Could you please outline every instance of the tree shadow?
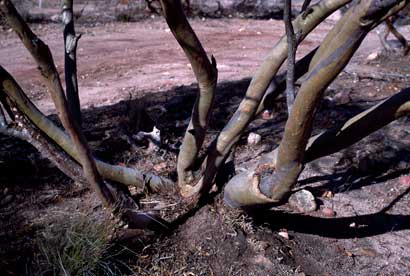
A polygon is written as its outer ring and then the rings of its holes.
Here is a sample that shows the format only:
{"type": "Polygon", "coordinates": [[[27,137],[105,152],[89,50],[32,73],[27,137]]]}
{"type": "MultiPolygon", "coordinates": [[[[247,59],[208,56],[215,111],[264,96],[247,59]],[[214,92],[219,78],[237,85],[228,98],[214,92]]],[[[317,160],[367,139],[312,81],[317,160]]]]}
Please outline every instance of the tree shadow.
{"type": "MultiPolygon", "coordinates": [[[[153,93],[134,93],[130,98],[108,106],[94,107],[83,110],[84,126],[85,135],[90,143],[96,156],[101,159],[113,163],[119,162],[124,154],[131,150],[131,145],[120,137],[123,133],[130,136],[141,130],[150,131],[154,125],[162,131],[164,142],[175,141],[182,137],[187,125],[197,93],[197,85],[190,85],[153,93]]],[[[217,85],[216,104],[208,133],[211,138],[223,127],[234,112],[242,99],[250,82],[249,77],[238,81],[223,82],[217,85]]],[[[313,192],[318,193],[322,190],[339,187],[343,188],[346,183],[346,176],[355,181],[348,189],[354,189],[380,182],[399,175],[405,171],[394,171],[387,174],[379,170],[369,175],[359,172],[355,177],[356,172],[349,169],[342,171],[336,171],[331,174],[307,179],[300,181],[301,186],[324,180],[328,182],[321,186],[313,188],[313,192]]],[[[29,144],[19,141],[16,145],[16,139],[10,138],[5,139],[0,136],[0,151],[8,145],[11,148],[19,147],[19,154],[11,154],[6,158],[0,155],[0,169],[14,160],[16,156],[20,158],[15,166],[19,166],[20,162],[25,162],[29,168],[24,170],[28,174],[10,174],[4,181],[8,181],[17,175],[23,175],[28,179],[34,172],[29,167],[38,160],[43,160],[29,144]],[[27,162],[28,152],[35,155],[32,159],[27,162]]],[[[287,115],[283,97],[279,99],[271,99],[275,112],[275,119],[261,122],[250,126],[250,131],[261,131],[265,140],[277,141],[280,139],[287,115]]],[[[281,221],[280,225],[286,225],[286,221],[296,229],[304,229],[304,224],[317,225],[323,224],[324,229],[338,228],[354,218],[335,219],[340,221],[331,222],[327,219],[291,214],[284,214],[278,211],[273,211],[266,216],[271,217],[276,221],[281,221]],[[299,221],[302,223],[290,224],[293,220],[299,221]]],[[[336,111],[338,117],[332,119],[342,122],[366,108],[361,104],[353,104],[343,105],[331,103],[324,100],[316,117],[318,119],[315,126],[316,131],[325,128],[324,120],[329,120],[329,110],[336,111]]],[[[362,221],[368,221],[370,216],[372,224],[379,222],[380,226],[386,221],[394,221],[396,217],[386,214],[375,214],[363,216],[362,221]]],[[[396,151],[401,154],[399,160],[403,155],[410,156],[408,151],[396,151]]],[[[159,157],[160,153],[154,153],[149,156],[150,159],[159,157]]],[[[44,175],[49,174],[50,169],[44,171],[40,168],[40,173],[44,175]]],[[[58,123],[57,117],[52,114],[51,119],[58,123]]],[[[391,159],[390,166],[399,159],[391,159]]],[[[193,213],[191,213],[180,220],[182,222],[193,213]]],[[[401,219],[399,215],[398,221],[405,221],[406,217],[401,219]]],[[[169,155],[175,156],[176,152],[170,152],[169,155]]],[[[314,232],[316,226],[309,231],[314,232]]],[[[15,180],[16,185],[21,181],[15,180]]],[[[48,161],[45,167],[49,167],[48,161]]],[[[361,232],[367,232],[362,228],[361,232]]],[[[387,170],[392,167],[386,166],[387,170]]]]}
{"type": "Polygon", "coordinates": [[[410,192],[409,188],[401,194],[384,208],[378,212],[364,215],[338,218],[329,218],[317,217],[301,214],[292,214],[277,210],[260,211],[249,214],[253,217],[255,225],[260,225],[267,226],[275,231],[284,228],[296,232],[317,235],[324,237],[342,239],[346,239],[367,237],[403,230],[410,229],[410,215],[391,214],[387,213],[397,202],[410,192]],[[355,227],[352,226],[354,222],[355,227]]]}
{"type": "MultiPolygon", "coordinates": [[[[360,159],[353,162],[341,169],[334,169],[332,173],[307,178],[299,181],[297,185],[302,186],[311,185],[315,183],[321,182],[323,183],[309,189],[316,195],[320,195],[325,191],[332,191],[337,193],[359,189],[363,187],[385,182],[410,172],[409,164],[410,162],[410,150],[406,149],[406,146],[398,141],[393,141],[397,144],[395,148],[374,143],[374,147],[379,147],[380,156],[377,159],[373,154],[368,154],[360,159]]],[[[361,151],[356,147],[344,151],[339,160],[350,159],[352,154],[356,154],[361,151]]]]}

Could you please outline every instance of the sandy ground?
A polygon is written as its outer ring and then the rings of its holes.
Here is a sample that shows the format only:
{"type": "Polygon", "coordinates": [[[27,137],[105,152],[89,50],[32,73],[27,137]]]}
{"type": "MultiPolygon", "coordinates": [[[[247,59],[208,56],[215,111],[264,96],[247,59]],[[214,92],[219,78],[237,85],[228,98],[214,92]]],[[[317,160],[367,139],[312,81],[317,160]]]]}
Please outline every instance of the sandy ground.
{"type": "MultiPolygon", "coordinates": [[[[146,91],[163,91],[175,86],[186,85],[196,82],[187,60],[163,20],[155,19],[137,23],[108,23],[100,26],[90,27],[81,26],[77,28],[79,33],[83,33],[78,49],[78,72],[81,97],[83,106],[100,105],[117,102],[121,99],[129,97],[127,91],[131,90],[135,93],[146,91]]],[[[268,52],[284,33],[282,21],[243,20],[237,19],[206,20],[194,19],[192,24],[209,55],[214,55],[217,61],[220,81],[237,80],[252,76],[268,52]]],[[[49,113],[54,110],[48,98],[44,96],[45,89],[41,82],[41,78],[32,59],[19,42],[14,34],[8,32],[2,36],[0,44],[0,63],[10,71],[26,91],[35,97],[37,103],[43,111],[49,113]]],[[[34,29],[52,50],[57,66],[62,72],[63,64],[63,47],[59,25],[35,25],[34,29]]],[[[330,22],[325,22],[314,33],[305,40],[300,48],[300,53],[303,54],[312,49],[317,45],[331,26],[330,22]]]]}
{"type": "MultiPolygon", "coordinates": [[[[175,234],[160,241],[162,252],[149,252],[159,259],[149,259],[152,275],[161,275],[152,264],[157,261],[167,271],[179,271],[175,275],[196,271],[196,275],[228,275],[229,270],[235,272],[229,275],[410,275],[410,230],[408,183],[401,178],[409,169],[406,147],[409,143],[405,119],[391,125],[349,150],[321,160],[309,166],[301,177],[301,185],[309,185],[321,202],[321,208],[328,207],[336,211],[336,218],[325,218],[320,211],[307,215],[296,213],[285,206],[285,212],[275,210],[253,220],[253,227],[243,220],[235,229],[236,235],[228,235],[232,229],[232,214],[218,202],[206,207],[184,224],[175,234]],[[375,168],[390,155],[389,168],[379,171],[375,168]],[[282,239],[277,232],[285,230],[290,232],[291,240],[282,239]],[[198,255],[197,247],[208,248],[212,255],[198,255]],[[364,156],[379,156],[380,162],[375,165],[364,156]],[[330,198],[322,197],[323,192],[331,190],[335,195],[330,198]],[[198,233],[210,234],[206,241],[198,238],[198,233]],[[187,263],[182,263],[179,254],[188,259],[187,263]],[[212,269],[202,273],[208,264],[212,269]],[[168,253],[172,258],[160,259],[168,253]],[[253,274],[247,274],[251,269],[255,269],[253,274]]],[[[156,18],[136,23],[110,23],[93,26],[79,26],[77,31],[83,34],[78,49],[78,72],[82,107],[98,113],[87,116],[87,124],[98,129],[91,140],[96,144],[105,118],[112,112],[110,131],[115,131],[117,107],[121,101],[145,95],[153,100],[174,97],[186,92],[191,95],[196,92],[194,88],[174,89],[196,82],[188,62],[163,21],[156,18]]],[[[284,32],[282,22],[238,19],[203,20],[193,19],[192,24],[208,53],[214,55],[218,64],[220,82],[235,83],[252,76],[269,50],[284,32]]],[[[365,62],[366,56],[380,48],[376,34],[370,33],[342,76],[331,87],[324,104],[317,128],[327,127],[340,120],[338,111],[347,117],[408,85],[408,79],[392,83],[381,80],[358,79],[351,73],[370,74],[384,74],[398,72],[410,73],[407,58],[403,64],[399,58],[372,63],[365,62]]],[[[0,63],[11,73],[40,108],[49,115],[55,111],[33,61],[13,33],[4,28],[0,34],[0,63]]],[[[62,33],[59,25],[33,25],[33,29],[51,48],[58,68],[62,71],[62,33]]],[[[299,50],[300,57],[318,45],[334,22],[328,19],[303,42],[299,50]]],[[[82,205],[90,195],[64,196],[65,212],[82,205]]],[[[237,157],[238,167],[245,166],[253,151],[245,146],[237,157]]],[[[41,206],[41,214],[52,214],[59,208],[54,198],[41,206]]],[[[219,91],[220,98],[230,97],[234,86],[226,84],[219,91]]],[[[137,162],[154,164],[161,158],[147,154],[137,162]]],[[[279,135],[263,134],[263,142],[278,141],[279,135]]],[[[6,154],[12,147],[7,139],[1,148],[6,154]]],[[[51,193],[49,185],[40,185],[42,193],[51,193]]],[[[273,125],[283,127],[283,113],[273,125]]],[[[11,219],[14,210],[7,210],[7,214],[1,217],[11,219]]],[[[24,217],[25,221],[35,220],[35,213],[24,217]]],[[[12,154],[3,156],[3,164],[12,159],[12,154]]],[[[50,175],[51,184],[63,177],[50,175]]],[[[21,203],[34,195],[26,195],[17,201],[21,203]]],[[[403,28],[404,34],[410,38],[410,28],[403,28]]],[[[227,116],[220,107],[215,113],[227,116]]],[[[27,194],[36,192],[31,186],[27,194]]],[[[0,241],[4,241],[6,236],[0,234],[0,241]]],[[[257,123],[252,128],[262,129],[257,123]]],[[[0,183],[7,187],[12,182],[0,183]]],[[[124,159],[114,158],[118,162],[124,159]]],[[[56,190],[62,189],[58,184],[56,190]]]]}

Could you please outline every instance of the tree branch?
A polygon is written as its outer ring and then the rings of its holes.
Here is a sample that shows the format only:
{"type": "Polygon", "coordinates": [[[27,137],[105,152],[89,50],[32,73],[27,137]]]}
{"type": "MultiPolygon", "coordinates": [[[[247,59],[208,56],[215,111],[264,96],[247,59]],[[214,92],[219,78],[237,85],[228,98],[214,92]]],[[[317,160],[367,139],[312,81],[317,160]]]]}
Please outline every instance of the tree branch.
{"type": "Polygon", "coordinates": [[[64,59],[65,63],[64,67],[65,71],[66,93],[68,105],[71,113],[80,127],[82,122],[80,103],[78,87],[77,74],[77,68],[76,51],[79,38],[80,39],[81,35],[76,36],[74,24],[73,4],[73,0],[64,0],[62,11],[62,22],[64,26],[64,40],[65,50],[64,59]]]}
{"type": "MultiPolygon", "coordinates": [[[[274,77],[265,93],[263,98],[256,112],[255,117],[259,115],[263,111],[266,109],[272,108],[274,99],[276,99],[278,95],[282,94],[286,89],[287,71],[282,73],[274,77]]],[[[312,59],[318,48],[317,47],[295,63],[295,80],[297,80],[303,76],[308,71],[310,63],[312,59]]]]}
{"type": "Polygon", "coordinates": [[[308,8],[310,4],[311,0],[304,0],[303,5],[302,3],[301,13],[305,13],[303,12],[307,11],[308,8]]]}
{"type": "Polygon", "coordinates": [[[44,157],[51,161],[57,168],[74,181],[85,184],[86,181],[83,175],[82,168],[75,162],[63,151],[52,142],[48,140],[43,135],[32,123],[25,119],[23,114],[19,112],[17,108],[14,108],[14,119],[15,121],[13,125],[3,129],[0,128],[0,132],[13,137],[24,140],[36,148],[41,154],[44,157]]]}
{"type": "MultiPolygon", "coordinates": [[[[60,142],[72,150],[73,155],[77,154],[69,138],[57,127],[36,109],[7,72],[0,65],[0,95],[2,99],[6,98],[8,106],[11,106],[12,114],[9,116],[16,121],[12,126],[2,129],[0,127],[0,132],[25,140],[34,146],[45,157],[52,161],[61,171],[74,180],[83,183],[86,181],[85,172],[70,156],[52,141],[49,141],[48,133],[37,130],[38,126],[34,124],[29,115],[41,126],[50,126],[45,130],[50,132],[57,137],[61,137],[60,142]],[[5,98],[4,93],[7,95],[5,98]],[[23,109],[26,113],[22,112],[23,109]]],[[[110,205],[114,213],[120,215],[121,219],[128,223],[130,228],[146,228],[163,231],[169,229],[167,222],[155,214],[151,214],[138,211],[138,206],[134,200],[130,197],[129,192],[122,189],[116,184],[112,184],[104,183],[112,196],[114,204],[110,205]]],[[[158,181],[159,177],[154,177],[150,175],[144,175],[137,171],[132,171],[132,173],[139,175],[143,178],[147,178],[141,183],[148,183],[153,190],[164,188],[164,181],[158,181]]],[[[102,171],[106,170],[111,174],[115,174],[122,171],[111,168],[109,164],[98,161],[102,171]]]]}
{"type": "Polygon", "coordinates": [[[402,45],[403,47],[403,54],[406,55],[409,53],[410,49],[410,47],[408,43],[406,38],[400,33],[394,25],[391,19],[392,18],[387,18],[385,21],[389,31],[397,38],[402,45]]]}
{"type": "MultiPolygon", "coordinates": [[[[240,136],[252,120],[269,85],[287,56],[287,39],[284,35],[271,51],[254,76],[247,90],[245,98],[243,99],[238,108],[230,120],[212,144],[206,161],[206,166],[204,174],[195,187],[192,187],[190,191],[185,194],[185,196],[203,195],[209,191],[216,173],[227,157],[230,151],[240,138],[240,136]]],[[[312,12],[304,18],[300,14],[294,21],[295,34],[298,32],[297,43],[300,43],[310,31],[311,31],[330,14],[350,1],[351,0],[324,0],[311,7],[312,12]]]]}
{"type": "Polygon", "coordinates": [[[326,131],[309,139],[306,150],[303,162],[306,164],[314,160],[334,153],[354,144],[370,134],[387,125],[393,121],[410,113],[410,88],[406,88],[398,93],[365,111],[353,117],[340,126],[326,131]]]}
{"type": "Polygon", "coordinates": [[[296,39],[292,23],[292,13],[291,9],[292,5],[292,0],[285,0],[284,11],[284,18],[286,33],[288,44],[287,67],[286,93],[287,105],[288,110],[288,114],[290,114],[295,98],[296,93],[295,86],[294,81],[295,83],[295,64],[296,46],[296,39]]]}
{"type": "Polygon", "coordinates": [[[35,60],[41,73],[45,80],[58,113],[60,119],[64,127],[68,132],[75,147],[86,178],[105,206],[113,206],[115,203],[113,196],[101,178],[96,167],[94,160],[91,155],[91,152],[83,135],[79,127],[73,119],[68,106],[57,70],[55,66],[51,52],[46,44],[34,34],[18,13],[12,3],[8,0],[0,0],[0,12],[5,18],[12,29],[16,32],[23,43],[35,60]]]}
{"type": "MultiPolygon", "coordinates": [[[[0,128],[0,132],[26,141],[35,147],[44,157],[48,159],[67,176],[76,181],[82,183],[87,183],[83,171],[80,165],[74,161],[63,151],[45,136],[22,112],[18,109],[16,104],[9,98],[8,98],[13,110],[13,116],[14,122],[12,126],[4,129],[0,128]]],[[[112,206],[115,212],[120,215],[123,220],[128,224],[130,228],[148,228],[154,230],[169,230],[168,223],[157,215],[138,211],[138,206],[127,191],[115,184],[108,185],[107,185],[115,199],[115,206],[112,206]]]]}
{"type": "Polygon", "coordinates": [[[287,171],[278,178],[274,176],[271,182],[264,187],[264,193],[272,197],[278,201],[282,200],[289,192],[296,181],[303,167],[303,161],[306,144],[311,133],[313,119],[315,114],[316,107],[324,92],[328,86],[337,76],[347,64],[369,31],[376,26],[386,16],[390,9],[395,7],[400,1],[390,1],[368,0],[358,2],[345,14],[328,34],[313,58],[310,65],[310,69],[300,89],[294,104],[295,112],[291,112],[290,116],[285,126],[285,131],[278,150],[278,156],[276,162],[276,169],[278,172],[287,171]],[[271,187],[270,190],[266,187],[271,187]]]}
{"type": "Polygon", "coordinates": [[[317,103],[321,98],[325,89],[343,69],[359,46],[365,35],[390,13],[398,10],[409,1],[397,1],[400,5],[391,0],[381,3],[377,0],[357,1],[355,6],[351,8],[328,34],[311,62],[309,71],[300,89],[289,118],[285,127],[285,131],[277,152],[273,157],[272,164],[264,164],[251,173],[248,180],[238,184],[237,179],[227,184],[225,191],[225,199],[231,206],[242,206],[254,203],[277,203],[284,199],[295,183],[303,167],[304,153],[311,131],[312,123],[317,103]]]}
{"type": "Polygon", "coordinates": [[[0,129],[5,129],[7,127],[7,123],[4,111],[3,110],[1,103],[0,105],[0,129]]]}
{"type": "MultiPolygon", "coordinates": [[[[0,65],[0,92],[4,91],[10,99],[14,102],[16,107],[36,126],[76,161],[79,162],[79,157],[75,147],[66,133],[54,124],[54,123],[41,113],[25,94],[20,87],[7,71],[2,67],[0,65]]],[[[143,173],[136,169],[120,166],[111,165],[99,160],[95,159],[96,164],[99,172],[104,178],[130,186],[133,186],[153,192],[170,191],[174,190],[174,183],[168,179],[148,173],[143,173]]]]}
{"type": "Polygon", "coordinates": [[[183,11],[180,0],[161,0],[162,9],[166,20],[175,38],[182,48],[190,62],[193,71],[198,82],[199,92],[192,111],[192,115],[181,146],[178,158],[177,168],[179,185],[183,191],[185,186],[193,181],[192,170],[203,143],[211,112],[217,83],[217,73],[216,62],[214,58],[210,62],[202,45],[188,21],[183,11]]]}
{"type": "MultiPolygon", "coordinates": [[[[410,114],[410,88],[406,88],[400,92],[372,107],[358,114],[336,128],[330,129],[320,134],[310,138],[306,148],[305,158],[302,164],[306,164],[319,158],[335,153],[352,145],[376,131],[394,121],[402,117],[410,114]]],[[[259,174],[255,171],[249,170],[248,172],[240,173],[230,180],[225,189],[225,201],[232,207],[240,207],[271,203],[273,204],[278,202],[260,192],[260,185],[264,178],[270,178],[270,174],[263,175],[259,174]]],[[[275,150],[262,156],[256,168],[272,168],[275,164],[278,152],[278,147],[275,150]]]]}

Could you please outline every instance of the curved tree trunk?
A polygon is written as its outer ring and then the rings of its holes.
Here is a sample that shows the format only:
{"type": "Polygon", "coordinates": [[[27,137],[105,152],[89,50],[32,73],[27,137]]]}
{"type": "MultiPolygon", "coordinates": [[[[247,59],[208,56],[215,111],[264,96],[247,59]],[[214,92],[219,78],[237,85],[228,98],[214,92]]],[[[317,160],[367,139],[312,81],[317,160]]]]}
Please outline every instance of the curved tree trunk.
{"type": "MultiPolygon", "coordinates": [[[[74,145],[66,133],[58,127],[42,113],[36,107],[28,98],[21,89],[16,82],[4,68],[0,66],[0,92],[2,91],[8,95],[13,101],[18,109],[26,116],[27,116],[34,125],[45,134],[70,156],[79,163],[79,157],[74,145]]],[[[147,173],[143,173],[136,169],[120,166],[111,165],[97,159],[95,159],[96,165],[99,172],[104,178],[130,186],[134,186],[142,189],[146,188],[150,192],[171,191],[175,189],[175,184],[168,179],[147,173]]]]}
{"type": "MultiPolygon", "coordinates": [[[[205,170],[203,176],[198,182],[185,196],[200,196],[206,194],[210,189],[215,176],[219,168],[223,164],[232,148],[237,142],[243,132],[254,117],[262,99],[272,80],[287,57],[287,49],[288,45],[285,35],[274,47],[256,73],[251,82],[247,90],[245,97],[232,117],[216,139],[211,145],[206,161],[205,170]]],[[[296,45],[302,41],[306,36],[312,30],[329,15],[339,8],[350,2],[349,0],[324,0],[310,7],[307,15],[299,15],[293,22],[294,31],[297,35],[296,40],[296,45]]]]}
{"type": "Polygon", "coordinates": [[[370,134],[387,125],[393,121],[409,114],[410,110],[410,88],[407,88],[367,110],[353,117],[340,126],[326,131],[309,139],[304,157],[303,163],[308,163],[319,158],[332,154],[356,143],[370,134]]]}
{"type": "Polygon", "coordinates": [[[46,44],[34,34],[18,13],[15,8],[9,0],[0,0],[0,13],[4,16],[8,23],[18,35],[21,40],[36,62],[40,71],[46,82],[47,86],[57,110],[60,119],[64,127],[68,132],[75,147],[86,178],[100,198],[105,206],[111,206],[116,203],[110,191],[106,186],[99,174],[87,143],[79,127],[73,118],[69,108],[61,82],[50,51],[46,44]]]}
{"type": "MultiPolygon", "coordinates": [[[[304,156],[303,164],[306,164],[317,159],[337,152],[352,145],[376,131],[394,121],[402,117],[410,114],[410,88],[407,88],[386,100],[358,114],[350,119],[340,126],[328,130],[309,139],[304,156]]],[[[251,171],[239,174],[230,180],[225,189],[225,200],[231,207],[243,207],[277,202],[272,199],[261,192],[259,186],[261,181],[261,175],[255,170],[249,170],[251,171]]],[[[257,167],[261,169],[274,167],[279,149],[275,150],[263,156],[257,167]]],[[[272,177],[268,174],[262,177],[272,177]]]]}
{"type": "Polygon", "coordinates": [[[385,1],[369,0],[358,2],[348,11],[328,34],[313,58],[311,62],[309,71],[300,89],[289,118],[286,124],[284,134],[273,163],[258,167],[255,172],[249,176],[247,181],[232,180],[225,188],[225,199],[231,206],[240,206],[267,203],[278,203],[285,199],[291,190],[303,168],[303,163],[306,146],[311,133],[312,123],[317,105],[327,87],[346,65],[368,32],[383,20],[406,5],[409,1],[385,1]]]}
{"type": "Polygon", "coordinates": [[[217,73],[216,62],[214,58],[210,61],[198,38],[187,20],[182,8],[180,0],[161,0],[164,15],[169,26],[174,36],[184,51],[189,60],[198,83],[199,91],[196,101],[193,108],[190,122],[187,129],[179,152],[177,165],[178,181],[179,185],[183,192],[186,188],[193,180],[192,171],[203,143],[211,113],[217,81],[217,73]]]}

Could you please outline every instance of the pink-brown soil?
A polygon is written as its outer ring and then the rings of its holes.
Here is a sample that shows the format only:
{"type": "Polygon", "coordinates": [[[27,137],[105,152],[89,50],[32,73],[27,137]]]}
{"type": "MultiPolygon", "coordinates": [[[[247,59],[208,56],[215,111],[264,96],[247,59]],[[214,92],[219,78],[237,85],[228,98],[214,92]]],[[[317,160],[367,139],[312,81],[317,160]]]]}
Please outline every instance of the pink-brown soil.
{"type": "MultiPolygon", "coordinates": [[[[300,214],[286,205],[277,209],[248,214],[226,207],[218,196],[191,216],[181,220],[179,227],[166,235],[156,235],[150,232],[138,231],[139,237],[131,236],[123,241],[135,249],[138,256],[128,262],[137,275],[410,275],[410,213],[409,180],[405,177],[410,168],[408,118],[403,118],[368,137],[351,148],[309,164],[300,178],[300,186],[308,187],[318,198],[320,210],[309,214],[300,214]],[[326,217],[323,208],[335,210],[335,217],[326,217]],[[278,232],[288,232],[290,239],[283,238],[278,232]]],[[[180,142],[195,94],[195,80],[187,60],[162,19],[150,19],[135,23],[110,23],[78,26],[77,31],[83,34],[78,47],[78,73],[82,107],[84,111],[86,136],[98,157],[112,163],[121,163],[175,178],[175,152],[165,149],[153,153],[140,146],[131,146],[122,138],[124,133],[157,126],[162,130],[165,144],[176,145],[180,142]],[[135,126],[129,111],[135,102],[143,102],[150,120],[135,126]]],[[[0,135],[0,200],[11,194],[13,199],[0,207],[0,275],[24,274],[26,265],[36,250],[36,238],[39,232],[51,226],[55,216],[65,214],[101,212],[101,206],[92,193],[74,184],[27,144],[0,135]]],[[[284,32],[282,22],[238,19],[201,20],[193,19],[192,24],[208,53],[214,55],[218,64],[220,84],[209,136],[214,137],[235,109],[246,89],[249,79],[284,32]]],[[[346,69],[329,89],[318,113],[315,133],[341,122],[407,86],[410,72],[410,58],[395,54],[380,57],[373,61],[366,61],[367,56],[380,48],[376,35],[371,33],[346,69]]],[[[55,110],[33,61],[16,36],[5,27],[0,31],[0,62],[15,78],[41,110],[55,118],[55,110]]],[[[248,128],[261,134],[264,147],[275,147],[279,141],[286,117],[283,98],[276,101],[272,120],[258,119],[248,128]]],[[[50,46],[59,70],[63,73],[63,48],[61,26],[52,24],[32,25],[35,32],[50,46]]],[[[155,196],[141,199],[142,205],[162,204],[165,217],[174,218],[182,211],[181,202],[155,196]]],[[[302,43],[297,56],[302,56],[320,43],[334,22],[328,19],[302,43]]],[[[235,160],[237,170],[259,157],[260,150],[241,141],[235,160]]],[[[402,27],[404,34],[410,38],[410,28],[402,27]]]]}

